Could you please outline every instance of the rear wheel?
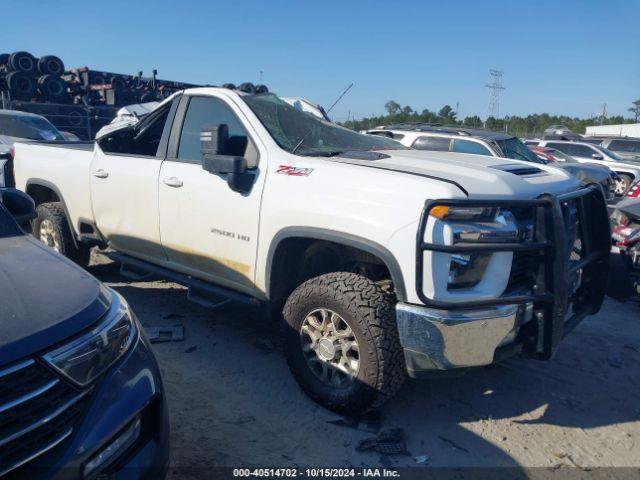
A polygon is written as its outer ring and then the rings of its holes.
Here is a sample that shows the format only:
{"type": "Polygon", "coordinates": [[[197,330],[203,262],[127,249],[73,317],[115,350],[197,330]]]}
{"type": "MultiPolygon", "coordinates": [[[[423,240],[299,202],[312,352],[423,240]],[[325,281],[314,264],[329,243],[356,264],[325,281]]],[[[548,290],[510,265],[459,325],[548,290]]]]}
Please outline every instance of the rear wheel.
{"type": "Polygon", "coordinates": [[[76,246],[73,240],[71,229],[69,225],[63,208],[61,202],[50,202],[41,204],[37,208],[37,216],[33,223],[32,227],[33,235],[47,245],[59,253],[67,257],[82,267],[88,267],[90,256],[90,248],[83,245],[76,246]]]}
{"type": "Polygon", "coordinates": [[[633,180],[631,176],[624,174],[618,174],[619,178],[615,183],[615,193],[617,196],[621,196],[625,195],[630,186],[633,180]]]}
{"type": "Polygon", "coordinates": [[[339,272],[319,276],[304,283],[291,294],[285,305],[283,331],[285,354],[290,368],[297,382],[308,395],[323,406],[340,413],[361,413],[379,406],[396,393],[406,376],[403,354],[399,341],[393,304],[389,295],[384,292],[372,281],[364,276],[345,272],[339,272]]]}

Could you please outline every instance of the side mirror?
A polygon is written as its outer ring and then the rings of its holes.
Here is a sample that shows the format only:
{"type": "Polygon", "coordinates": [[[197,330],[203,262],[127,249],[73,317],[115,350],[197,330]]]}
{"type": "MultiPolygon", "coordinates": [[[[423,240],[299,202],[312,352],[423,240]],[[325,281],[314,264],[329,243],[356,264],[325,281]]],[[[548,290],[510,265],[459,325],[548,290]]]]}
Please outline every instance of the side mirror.
{"type": "Polygon", "coordinates": [[[246,172],[247,168],[247,163],[245,158],[241,157],[225,155],[215,155],[203,154],[202,161],[202,166],[204,170],[214,174],[241,174],[246,172]]]}
{"type": "Polygon", "coordinates": [[[213,174],[226,174],[229,187],[233,190],[239,192],[244,192],[250,190],[253,180],[253,175],[247,175],[247,162],[245,157],[232,155],[228,154],[229,139],[228,126],[225,124],[207,124],[202,127],[200,136],[201,144],[201,161],[203,169],[213,174]]]}
{"type": "Polygon", "coordinates": [[[598,160],[602,160],[604,159],[603,155],[597,153],[593,153],[595,154],[592,154],[592,158],[598,160]]]}
{"type": "Polygon", "coordinates": [[[28,230],[28,223],[36,217],[35,203],[32,198],[25,193],[13,188],[0,189],[0,198],[6,209],[14,218],[18,224],[26,230],[28,230]]]}

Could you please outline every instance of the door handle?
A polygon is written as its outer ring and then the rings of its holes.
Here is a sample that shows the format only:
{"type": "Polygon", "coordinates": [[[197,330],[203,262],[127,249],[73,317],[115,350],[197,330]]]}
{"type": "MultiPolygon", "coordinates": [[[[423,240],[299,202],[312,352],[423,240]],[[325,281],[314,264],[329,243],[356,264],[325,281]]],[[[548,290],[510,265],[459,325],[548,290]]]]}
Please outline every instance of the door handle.
{"type": "Polygon", "coordinates": [[[95,171],[94,170],[93,174],[95,177],[100,178],[107,178],[109,175],[110,174],[106,171],[102,169],[99,169],[95,171]]]}
{"type": "Polygon", "coordinates": [[[183,186],[183,181],[175,177],[170,177],[168,178],[164,178],[163,181],[164,184],[171,187],[178,188],[183,186]]]}

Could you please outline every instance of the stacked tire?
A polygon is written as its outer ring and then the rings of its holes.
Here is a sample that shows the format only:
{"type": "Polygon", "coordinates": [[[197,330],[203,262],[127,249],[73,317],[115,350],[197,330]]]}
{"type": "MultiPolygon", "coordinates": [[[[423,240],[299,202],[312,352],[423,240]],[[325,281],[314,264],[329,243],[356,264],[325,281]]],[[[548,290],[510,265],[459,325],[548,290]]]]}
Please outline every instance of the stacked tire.
{"type": "Polygon", "coordinates": [[[47,101],[63,103],[68,100],[67,88],[61,76],[65,71],[64,64],[61,59],[53,55],[44,56],[38,59],[28,52],[24,51],[19,51],[9,54],[0,54],[0,68],[4,75],[3,88],[8,91],[12,99],[25,100],[30,100],[37,97],[47,101]]]}

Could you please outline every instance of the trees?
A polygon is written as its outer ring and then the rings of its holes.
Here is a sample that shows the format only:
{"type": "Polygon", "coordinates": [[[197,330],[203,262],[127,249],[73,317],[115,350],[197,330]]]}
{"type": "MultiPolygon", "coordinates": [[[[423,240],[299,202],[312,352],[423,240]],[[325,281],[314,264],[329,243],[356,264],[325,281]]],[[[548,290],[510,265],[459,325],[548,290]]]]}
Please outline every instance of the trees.
{"type": "Polygon", "coordinates": [[[478,128],[482,127],[483,124],[481,118],[477,115],[472,115],[474,116],[469,116],[464,119],[463,123],[465,126],[478,128]]]}
{"type": "Polygon", "coordinates": [[[632,112],[635,118],[635,121],[638,122],[640,121],[640,99],[637,100],[632,102],[633,106],[634,107],[629,108],[628,111],[632,112]]]}
{"type": "Polygon", "coordinates": [[[389,116],[393,116],[397,115],[400,111],[401,109],[401,105],[396,102],[392,100],[389,101],[385,103],[385,108],[388,113],[389,116]]]}
{"type": "Polygon", "coordinates": [[[446,121],[442,123],[455,123],[456,121],[456,111],[455,113],[450,105],[444,105],[446,106],[442,107],[438,113],[438,116],[445,120],[446,121]]]}
{"type": "MultiPolygon", "coordinates": [[[[545,113],[528,115],[524,117],[516,116],[498,118],[488,117],[484,123],[478,115],[466,116],[462,122],[456,118],[456,114],[450,105],[443,106],[437,113],[424,108],[420,113],[409,106],[402,107],[397,101],[390,100],[384,105],[388,115],[366,118],[346,122],[345,126],[358,130],[369,129],[379,126],[407,122],[434,123],[449,125],[461,125],[478,128],[485,126],[489,129],[499,131],[506,131],[515,136],[532,138],[542,136],[545,129],[551,125],[558,124],[564,125],[579,134],[584,133],[587,125],[595,125],[600,123],[600,118],[580,118],[561,115],[552,115],[545,113]]],[[[627,122],[640,121],[640,99],[632,102],[633,107],[629,109],[635,118],[626,119],[619,115],[605,118],[603,124],[619,124],[627,122]]]]}

